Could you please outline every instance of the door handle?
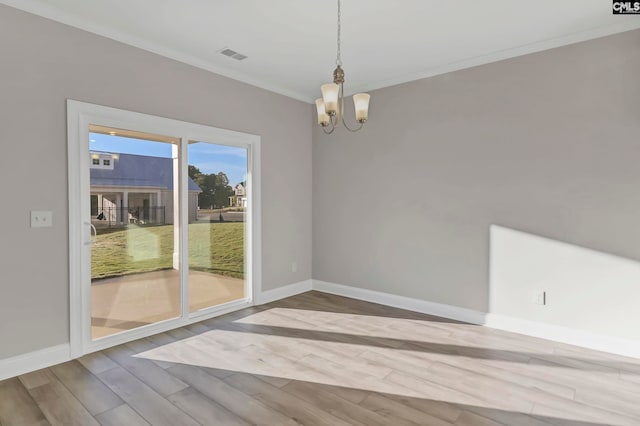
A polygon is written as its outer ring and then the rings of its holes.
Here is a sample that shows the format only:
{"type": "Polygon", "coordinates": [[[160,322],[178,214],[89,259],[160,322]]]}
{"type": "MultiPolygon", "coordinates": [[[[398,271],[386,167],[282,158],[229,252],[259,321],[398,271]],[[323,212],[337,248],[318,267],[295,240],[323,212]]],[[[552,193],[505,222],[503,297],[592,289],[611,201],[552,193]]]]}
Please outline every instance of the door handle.
{"type": "Polygon", "coordinates": [[[97,231],[94,225],[93,224],[89,222],[85,222],[85,225],[89,225],[92,231],[92,237],[91,235],[89,241],[84,243],[84,245],[90,245],[94,244],[97,240],[97,231]]]}

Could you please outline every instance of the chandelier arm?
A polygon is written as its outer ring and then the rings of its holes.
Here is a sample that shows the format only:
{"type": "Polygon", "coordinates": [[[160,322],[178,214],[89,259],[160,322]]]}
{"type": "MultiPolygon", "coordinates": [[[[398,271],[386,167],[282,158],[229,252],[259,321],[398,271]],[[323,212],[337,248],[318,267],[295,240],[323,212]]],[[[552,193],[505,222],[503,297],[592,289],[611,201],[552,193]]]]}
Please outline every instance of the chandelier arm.
{"type": "Polygon", "coordinates": [[[356,132],[362,129],[364,125],[364,122],[360,122],[360,123],[359,127],[353,129],[349,127],[344,119],[344,115],[342,118],[342,123],[346,129],[350,131],[351,132],[356,132]]]}
{"type": "Polygon", "coordinates": [[[361,121],[359,127],[355,128],[350,128],[347,124],[345,120],[344,97],[344,83],[340,83],[340,97],[339,101],[340,119],[345,128],[351,132],[356,132],[362,129],[364,123],[362,122],[361,121]]]}
{"type": "Polygon", "coordinates": [[[336,127],[332,125],[330,130],[327,131],[327,127],[329,126],[322,127],[322,129],[325,134],[329,134],[333,133],[336,127]]]}

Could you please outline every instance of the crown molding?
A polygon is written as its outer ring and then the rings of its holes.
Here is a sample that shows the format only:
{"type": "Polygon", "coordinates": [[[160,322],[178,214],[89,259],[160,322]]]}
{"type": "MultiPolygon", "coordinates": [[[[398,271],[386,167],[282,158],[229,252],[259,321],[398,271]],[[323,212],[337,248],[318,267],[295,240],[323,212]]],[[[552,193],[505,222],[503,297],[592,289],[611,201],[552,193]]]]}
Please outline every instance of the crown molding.
{"type": "MultiPolygon", "coordinates": [[[[2,4],[117,41],[135,47],[241,82],[303,102],[313,104],[315,99],[304,93],[291,90],[280,85],[253,77],[237,71],[215,65],[199,58],[132,35],[114,30],[105,26],[87,22],[77,16],[62,11],[51,5],[39,0],[0,0],[2,4]]],[[[622,16],[619,24],[604,26],[552,39],[545,40],[454,62],[416,73],[408,74],[361,85],[349,87],[349,94],[371,91],[414,81],[447,73],[564,46],[637,29],[640,29],[640,19],[634,16],[622,16]]]]}
{"type": "Polygon", "coordinates": [[[308,95],[294,91],[270,82],[255,78],[239,72],[211,64],[199,58],[135,36],[128,33],[117,31],[102,25],[86,22],[79,17],[60,10],[48,4],[35,0],[0,0],[0,3],[20,10],[113,40],[128,45],[189,65],[244,83],[297,100],[307,103],[314,102],[308,95]]]}
{"type": "Polygon", "coordinates": [[[459,61],[436,67],[420,72],[383,80],[367,84],[350,87],[350,94],[375,90],[410,82],[448,73],[504,60],[587,41],[624,32],[640,29],[640,19],[635,18],[619,24],[604,26],[552,39],[545,40],[495,52],[459,61]]]}

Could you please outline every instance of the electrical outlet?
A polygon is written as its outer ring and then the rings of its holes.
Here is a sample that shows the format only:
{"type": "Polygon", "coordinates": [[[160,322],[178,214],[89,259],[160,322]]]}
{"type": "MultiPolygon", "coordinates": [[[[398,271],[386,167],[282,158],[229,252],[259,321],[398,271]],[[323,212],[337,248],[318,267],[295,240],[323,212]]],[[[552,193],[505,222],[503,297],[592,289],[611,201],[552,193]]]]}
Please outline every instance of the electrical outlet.
{"type": "Polygon", "coordinates": [[[536,305],[546,305],[547,299],[546,295],[547,296],[545,291],[535,291],[534,296],[534,300],[533,300],[536,305]]]}
{"type": "Polygon", "coordinates": [[[291,269],[292,273],[298,272],[297,271],[297,264],[296,262],[292,262],[291,267],[291,269]]]}
{"type": "Polygon", "coordinates": [[[31,228],[50,227],[52,226],[52,211],[31,211],[31,228]]]}

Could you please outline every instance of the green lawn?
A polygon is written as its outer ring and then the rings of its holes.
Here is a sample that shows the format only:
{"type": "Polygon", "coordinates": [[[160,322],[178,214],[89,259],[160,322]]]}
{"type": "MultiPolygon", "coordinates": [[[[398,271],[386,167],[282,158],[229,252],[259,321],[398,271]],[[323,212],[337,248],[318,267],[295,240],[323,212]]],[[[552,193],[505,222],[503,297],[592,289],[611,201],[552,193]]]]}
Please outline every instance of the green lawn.
{"type": "MultiPolygon", "coordinates": [[[[133,227],[98,235],[92,251],[92,278],[104,278],[172,268],[174,229],[172,225],[152,227],[133,227]]],[[[244,223],[197,223],[189,225],[189,268],[240,278],[244,278],[244,223]]]]}

